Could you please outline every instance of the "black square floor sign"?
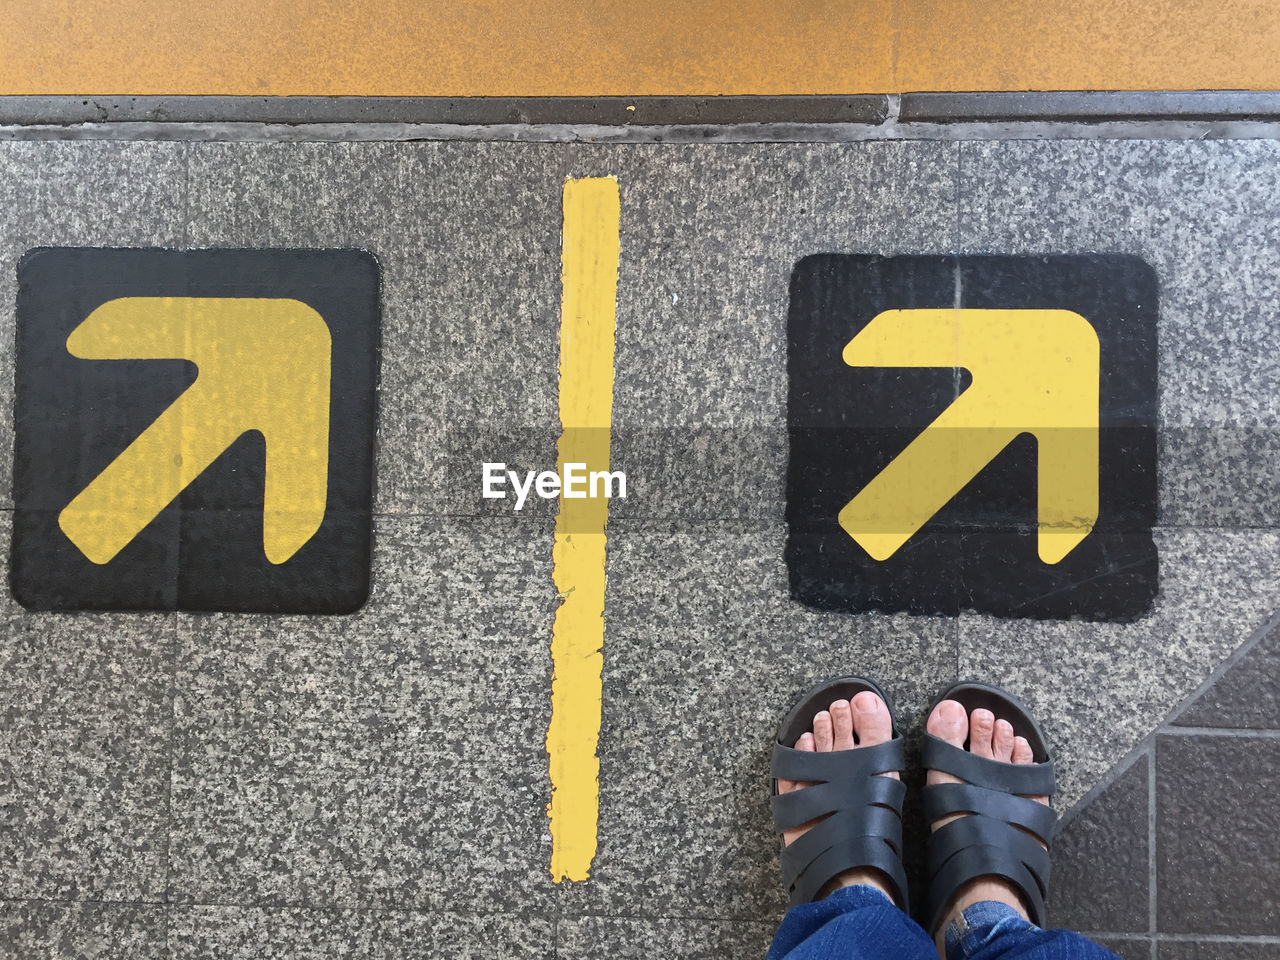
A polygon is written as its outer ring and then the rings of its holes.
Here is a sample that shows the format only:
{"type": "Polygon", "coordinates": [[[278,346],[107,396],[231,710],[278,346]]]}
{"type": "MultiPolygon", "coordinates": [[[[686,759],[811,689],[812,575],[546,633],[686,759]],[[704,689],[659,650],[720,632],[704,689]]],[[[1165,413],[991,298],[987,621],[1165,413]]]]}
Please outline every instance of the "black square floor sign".
{"type": "Polygon", "coordinates": [[[17,600],[31,609],[201,610],[344,613],[362,606],[369,589],[372,481],[379,333],[379,270],[373,256],[356,250],[165,250],[44,248],[30,251],[18,266],[14,497],[11,585],[17,600]]]}
{"type": "Polygon", "coordinates": [[[1124,621],[1148,611],[1158,588],[1157,556],[1151,533],[1156,518],[1157,282],[1149,265],[1122,255],[1011,257],[817,255],[799,262],[792,278],[789,323],[787,559],[793,598],[824,609],[954,614],[965,608],[1006,616],[1124,621]]]}

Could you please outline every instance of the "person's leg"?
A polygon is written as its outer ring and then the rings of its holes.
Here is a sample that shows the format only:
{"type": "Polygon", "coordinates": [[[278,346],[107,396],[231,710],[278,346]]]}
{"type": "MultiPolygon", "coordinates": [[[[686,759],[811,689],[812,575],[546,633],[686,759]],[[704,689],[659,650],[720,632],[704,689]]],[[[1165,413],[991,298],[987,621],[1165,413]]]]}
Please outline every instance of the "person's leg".
{"type": "MultiPolygon", "coordinates": [[[[939,956],[951,960],[1112,960],[1115,954],[1073,932],[1062,930],[1043,930],[1033,925],[1015,886],[1000,876],[976,878],[957,892],[935,936],[939,956]]],[[[928,733],[962,749],[968,741],[968,751],[986,759],[1013,764],[1032,764],[1033,752],[1025,737],[1016,736],[1012,724],[982,708],[969,713],[958,702],[946,699],[937,705],[927,721],[928,733]]],[[[932,769],[927,774],[928,784],[959,783],[957,777],[932,769]]],[[[932,825],[935,831],[960,817],[941,818],[932,825]]],[[[1034,797],[1037,801],[1048,804],[1048,797],[1034,797]]]]}
{"type": "Polygon", "coordinates": [[[822,900],[794,907],[788,913],[774,938],[766,960],[937,960],[932,942],[924,930],[895,905],[884,892],[870,885],[854,885],[840,888],[822,900]]]}
{"type": "MultiPolygon", "coordinates": [[[[887,877],[876,869],[862,868],[843,871],[825,888],[826,897],[790,909],[777,933],[768,954],[768,960],[934,960],[935,956],[929,936],[893,903],[887,877]]],[[[823,752],[850,750],[889,742],[893,735],[893,721],[886,703],[873,692],[861,692],[850,701],[839,699],[813,717],[812,731],[802,734],[794,745],[797,750],[823,752]]],[[[783,843],[793,844],[819,821],[813,821],[783,832],[783,843]]],[[[780,795],[807,788],[809,783],[778,780],[780,795]]],[[[898,772],[881,774],[898,780],[898,772]]]]}
{"type": "Polygon", "coordinates": [[[1060,929],[1043,930],[1033,925],[1015,909],[1006,904],[995,901],[986,901],[971,905],[952,920],[945,932],[945,960],[1118,960],[1112,952],[1074,932],[1060,929]]]}

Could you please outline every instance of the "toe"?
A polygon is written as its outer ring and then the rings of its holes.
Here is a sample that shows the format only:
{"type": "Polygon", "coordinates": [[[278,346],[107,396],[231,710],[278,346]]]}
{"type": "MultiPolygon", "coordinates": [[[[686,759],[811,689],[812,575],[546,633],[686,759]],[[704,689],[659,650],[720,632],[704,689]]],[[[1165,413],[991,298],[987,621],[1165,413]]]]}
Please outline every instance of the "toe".
{"type": "Polygon", "coordinates": [[[990,759],[994,758],[993,742],[995,722],[995,717],[990,711],[983,709],[975,709],[970,716],[969,730],[970,752],[983,758],[990,759]]]}
{"type": "Polygon", "coordinates": [[[1007,763],[1012,762],[1013,749],[1015,737],[1012,725],[1004,719],[998,719],[995,724],[993,742],[993,755],[995,760],[1007,763]]]}
{"type": "MultiPolygon", "coordinates": [[[[795,749],[806,752],[813,752],[815,748],[815,743],[813,733],[806,732],[799,737],[794,746],[795,749]]],[[[784,779],[778,779],[778,792],[782,794],[788,793],[798,789],[802,785],[798,782],[784,779]]]]}
{"type": "Polygon", "coordinates": [[[829,712],[831,716],[833,731],[833,749],[837,751],[853,749],[855,745],[852,711],[849,701],[843,699],[832,702],[829,712]]]}
{"type": "Polygon", "coordinates": [[[820,752],[830,752],[833,748],[833,723],[831,715],[828,711],[821,711],[815,715],[813,722],[813,732],[816,750],[820,752]]]}
{"type": "Polygon", "coordinates": [[[1034,754],[1026,738],[1019,736],[1014,738],[1012,754],[1012,762],[1015,764],[1031,764],[1034,759],[1034,754]]]}
{"type": "Polygon", "coordinates": [[[962,747],[969,734],[969,718],[963,706],[955,700],[942,700],[934,709],[927,722],[927,729],[930,734],[956,747],[962,747]]]}
{"type": "Polygon", "coordinates": [[[887,706],[880,696],[870,691],[863,691],[856,695],[852,702],[853,724],[858,743],[862,745],[873,745],[886,742],[892,738],[892,720],[887,706]]]}

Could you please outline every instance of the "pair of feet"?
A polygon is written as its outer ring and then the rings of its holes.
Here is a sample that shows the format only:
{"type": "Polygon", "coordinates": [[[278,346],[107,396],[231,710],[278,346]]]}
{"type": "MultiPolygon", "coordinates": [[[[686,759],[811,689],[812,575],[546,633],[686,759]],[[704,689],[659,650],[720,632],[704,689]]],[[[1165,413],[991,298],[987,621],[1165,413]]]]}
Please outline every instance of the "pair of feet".
{"type": "MultiPolygon", "coordinates": [[[[984,709],[975,709],[971,714],[955,700],[944,700],[936,705],[927,722],[927,732],[951,745],[968,751],[985,759],[1025,766],[1034,763],[1033,750],[1026,739],[1015,735],[1012,724],[984,709]]],[[[853,750],[886,742],[893,738],[893,721],[888,707],[876,693],[868,691],[857,694],[851,701],[837,700],[814,717],[812,731],[804,733],[794,746],[797,750],[823,752],[853,750]]],[[[959,889],[935,935],[940,940],[947,925],[963,910],[977,902],[996,901],[1007,904],[1026,918],[1027,911],[1013,884],[995,876],[978,878],[959,889]]],[[[831,885],[831,889],[860,884],[871,886],[892,897],[891,889],[884,876],[871,868],[845,871],[831,885]]],[[[929,784],[961,782],[955,776],[929,769],[926,780],[929,784]]],[[[813,826],[816,821],[783,832],[784,843],[790,845],[813,826]]],[[[779,793],[788,793],[811,785],[804,782],[779,780],[779,793]]],[[[964,814],[936,820],[931,827],[936,831],[964,814]]],[[[1048,797],[1033,797],[1047,805],[1048,797]]],[[[881,775],[899,779],[896,772],[881,775]]]]}

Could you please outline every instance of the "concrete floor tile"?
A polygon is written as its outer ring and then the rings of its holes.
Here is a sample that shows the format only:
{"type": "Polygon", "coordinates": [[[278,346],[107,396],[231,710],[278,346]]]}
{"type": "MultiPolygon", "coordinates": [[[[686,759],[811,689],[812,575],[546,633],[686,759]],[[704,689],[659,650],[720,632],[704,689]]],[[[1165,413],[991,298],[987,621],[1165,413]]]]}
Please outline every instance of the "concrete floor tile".
{"type": "Polygon", "coordinates": [[[211,725],[249,728],[272,723],[353,723],[360,719],[361,648],[350,618],[320,617],[291,617],[224,614],[181,614],[177,617],[179,646],[175,678],[175,715],[179,731],[198,731],[211,725]]]}
{"type": "Polygon", "coordinates": [[[1114,953],[1123,960],[1153,960],[1153,945],[1150,939],[1135,938],[1131,939],[1120,939],[1103,937],[1089,938],[1114,953]]]}
{"type": "Polygon", "coordinates": [[[195,905],[191,906],[170,906],[170,956],[175,960],[203,960],[212,956],[225,960],[364,960],[372,955],[371,922],[367,913],[350,910],[195,905]]]}
{"type": "MultiPolygon", "coordinates": [[[[383,267],[383,342],[373,596],[357,615],[333,618],[32,616],[9,604],[0,655],[0,760],[17,786],[2,805],[21,829],[0,830],[0,895],[163,899],[167,788],[172,784],[171,939],[176,956],[552,956],[554,909],[566,957],[664,952],[706,957],[761,953],[784,907],[768,813],[768,746],[779,717],[809,684],[836,673],[865,673],[884,683],[915,732],[931,696],[957,675],[996,680],[1025,695],[1043,719],[1061,761],[1060,809],[1070,805],[1280,604],[1280,544],[1274,526],[1280,368],[1269,342],[1280,303],[1275,143],[1068,143],[615,146],[530,144],[0,144],[0,173],[18,186],[16,212],[0,210],[0,331],[12,325],[15,258],[35,243],[366,247],[383,267]],[[783,552],[787,286],[794,261],[811,252],[940,253],[960,248],[993,252],[1121,251],[1146,257],[1162,279],[1162,593],[1152,614],[1135,623],[1110,625],[823,614],[790,601],[783,552]],[[482,459],[538,470],[554,465],[560,292],[560,202],[564,176],[617,174],[623,194],[613,458],[629,472],[629,500],[612,504],[604,672],[599,853],[587,884],[551,884],[544,737],[549,717],[552,503],[522,510],[479,498],[482,459]]],[[[36,931],[115,931],[145,954],[153,917],[43,917],[17,922],[36,931]]],[[[1063,850],[1107,848],[1138,787],[1069,827],[1063,850]]],[[[1128,899],[1092,929],[1144,932],[1128,899]]],[[[12,351],[0,348],[0,401],[12,376],[12,351]]],[[[7,497],[8,450],[0,427],[0,498],[7,497]]],[[[1115,950],[1147,959],[1146,940],[1123,940],[1115,950]]]]}
{"type": "Polygon", "coordinates": [[[1158,944],[1157,953],[1158,960],[1280,960],[1280,941],[1234,941],[1227,939],[1199,940],[1173,940],[1161,939],[1158,944]]]}
{"type": "Polygon", "coordinates": [[[1258,641],[1252,649],[1236,662],[1206,691],[1176,716],[1174,723],[1179,726],[1269,730],[1280,729],[1280,636],[1280,627],[1276,627],[1258,641]]]}
{"type": "Polygon", "coordinates": [[[553,905],[555,889],[548,871],[551,850],[545,810],[550,798],[545,757],[518,754],[479,763],[463,761],[438,750],[435,737],[390,737],[380,741],[380,755],[365,792],[361,822],[362,876],[361,903],[367,906],[486,913],[513,911],[544,913],[553,905]]]}
{"type": "Polygon", "coordinates": [[[1149,762],[1144,755],[1057,833],[1053,847],[1053,864],[1049,906],[1050,925],[1069,929],[1140,933],[1149,931],[1149,762]]]}
{"type": "Polygon", "coordinates": [[[0,901],[0,953],[8,957],[48,960],[77,960],[88,957],[98,960],[168,960],[166,909],[162,906],[109,903],[69,903],[26,901],[0,901]]]}
{"type": "Polygon", "coordinates": [[[616,960],[644,960],[656,956],[678,956],[687,960],[726,960],[764,955],[775,931],[772,924],[694,919],[666,918],[641,919],[622,916],[592,916],[577,918],[563,918],[559,924],[558,957],[562,960],[589,960],[606,957],[616,960]]]}
{"type": "Polygon", "coordinates": [[[1273,426],[1239,427],[1209,425],[1174,427],[1159,431],[1159,483],[1160,523],[1170,526],[1191,526],[1236,528],[1274,528],[1280,525],[1280,434],[1273,426]]]}
{"type": "Polygon", "coordinates": [[[561,885],[560,904],[565,913],[627,913],[649,917],[676,916],[779,921],[785,909],[777,858],[777,844],[769,819],[768,744],[708,750],[702,741],[692,740],[601,751],[599,846],[588,882],[561,885]]]}
{"type": "Polygon", "coordinates": [[[0,234],[7,254],[15,259],[31,247],[44,245],[107,246],[180,246],[183,239],[183,203],[186,193],[186,145],[175,142],[75,141],[11,142],[0,143],[0,174],[6,184],[7,203],[0,215],[0,234]]]}
{"type": "Polygon", "coordinates": [[[515,960],[549,960],[560,956],[555,949],[552,918],[528,915],[379,911],[369,913],[370,932],[374,945],[369,955],[376,960],[409,960],[413,958],[429,957],[441,960],[478,960],[482,958],[499,957],[515,960]]]}
{"type": "Polygon", "coordinates": [[[1129,625],[1051,621],[1006,621],[974,615],[960,617],[960,674],[1005,686],[1032,706],[1045,730],[1057,760],[1059,792],[1055,804],[1060,811],[1069,808],[1274,611],[1280,592],[1280,538],[1269,532],[1156,530],[1163,585],[1151,614],[1129,625]]]}
{"type": "Polygon", "coordinates": [[[246,144],[209,142],[188,147],[191,184],[188,230],[192,247],[351,247],[370,250],[382,263],[384,297],[405,280],[405,270],[397,269],[412,253],[393,239],[408,225],[409,213],[403,201],[409,186],[401,159],[404,149],[390,143],[350,143],[246,144]]]}
{"type": "Polygon", "coordinates": [[[841,674],[863,674],[881,683],[894,700],[902,726],[911,726],[943,683],[956,675],[955,621],[944,618],[836,614],[814,610],[791,601],[782,551],[786,526],[775,523],[704,525],[662,533],[626,521],[611,525],[607,602],[605,735],[621,745],[642,737],[660,741],[668,737],[702,738],[734,721],[742,743],[767,746],[780,719],[805,689],[822,679],[841,674]]]}
{"type": "Polygon", "coordinates": [[[411,735],[427,733],[439,738],[441,750],[472,759],[507,754],[513,743],[528,751],[540,749],[549,715],[550,627],[556,600],[549,567],[553,537],[550,526],[383,517],[375,525],[373,592],[364,609],[348,617],[250,617],[227,615],[186,615],[179,617],[181,646],[175,683],[179,729],[198,730],[209,725],[250,727],[263,722],[333,726],[368,724],[411,735]]]}
{"type": "Polygon", "coordinates": [[[1161,933],[1246,935],[1280,937],[1280,894],[1272,880],[1280,867],[1280,850],[1266,840],[1280,835],[1280,817],[1272,800],[1280,788],[1280,741],[1270,737],[1160,736],[1156,741],[1157,919],[1161,933]]]}
{"type": "Polygon", "coordinates": [[[620,264],[615,423],[617,427],[755,426],[782,423],[785,400],[785,329],[789,278],[796,260],[816,252],[948,252],[955,245],[956,149],[954,144],[900,142],[869,145],[721,145],[714,148],[654,146],[619,152],[614,160],[622,188],[623,256],[620,264]]]}
{"type": "Polygon", "coordinates": [[[276,904],[377,902],[451,905],[462,886],[498,905],[521,897],[550,898],[546,820],[547,767],[543,744],[549,716],[550,657],[548,647],[555,593],[550,574],[551,530],[481,521],[446,523],[426,519],[385,517],[376,524],[374,594],[361,612],[344,618],[184,617],[176,688],[179,749],[174,782],[173,888],[180,899],[276,904]]]}
{"type": "Polygon", "coordinates": [[[1280,185],[1280,145],[1272,141],[1001,141],[961,145],[961,243],[966,251],[1011,253],[1120,252],[1143,256],[1156,270],[1160,284],[1160,375],[1162,427],[1191,428],[1162,450],[1162,514],[1181,523],[1214,523],[1241,510],[1235,500],[1267,510],[1250,486],[1250,477],[1276,473],[1275,443],[1230,454],[1239,443],[1231,431],[1272,428],[1280,415],[1280,361],[1272,347],[1272,332],[1280,312],[1280,217],[1272,198],[1280,185]],[[1210,466],[1226,445],[1226,464],[1210,466]]]}
{"type": "Polygon", "coordinates": [[[461,520],[444,524],[416,519],[379,521],[375,597],[356,620],[363,655],[361,699],[371,721],[408,736],[431,735],[441,751],[469,760],[492,759],[541,751],[549,716],[550,662],[549,642],[557,595],[551,577],[552,528],[546,523],[523,525],[461,520]]]}
{"type": "Polygon", "coordinates": [[[167,730],[152,723],[107,711],[75,717],[36,714],[6,723],[0,731],[0,896],[17,898],[158,901],[164,898],[169,770],[167,730]]]}
{"type": "Polygon", "coordinates": [[[174,746],[169,892],[171,901],[257,905],[291,905],[317,903],[327,906],[355,905],[362,865],[359,845],[361,800],[375,760],[365,730],[353,727],[267,724],[252,728],[198,727],[180,732],[174,746]]]}
{"type": "Polygon", "coordinates": [[[32,614],[20,609],[7,593],[0,600],[0,698],[0,716],[74,719],[114,715],[161,727],[167,724],[171,664],[174,647],[174,621],[159,615],[91,614],[32,614]]]}
{"type": "MultiPolygon", "coordinates": [[[[152,615],[86,614],[82,615],[28,614],[6,592],[0,599],[0,806],[0,897],[87,898],[158,900],[163,896],[171,674],[174,643],[172,618],[152,615]]],[[[0,514],[0,540],[8,540],[10,514],[0,514]]],[[[7,567],[7,554],[0,556],[0,569],[7,567]]]]}

